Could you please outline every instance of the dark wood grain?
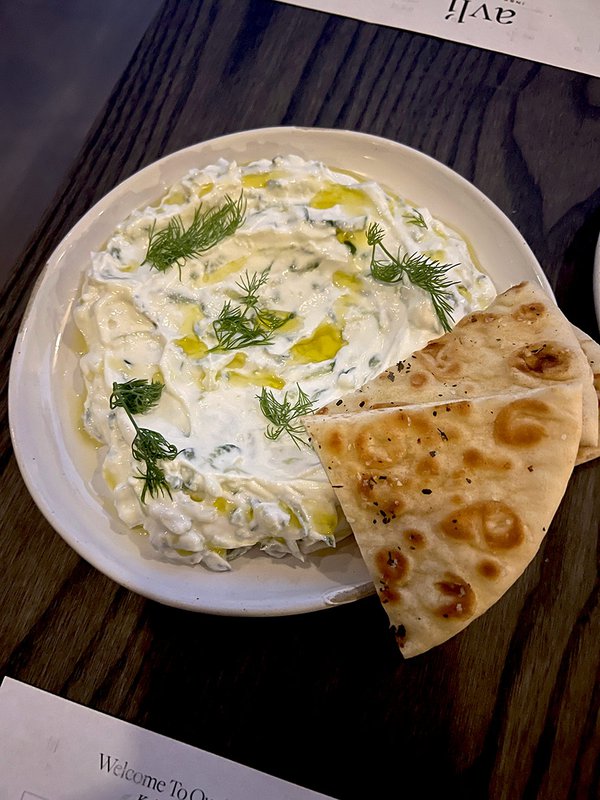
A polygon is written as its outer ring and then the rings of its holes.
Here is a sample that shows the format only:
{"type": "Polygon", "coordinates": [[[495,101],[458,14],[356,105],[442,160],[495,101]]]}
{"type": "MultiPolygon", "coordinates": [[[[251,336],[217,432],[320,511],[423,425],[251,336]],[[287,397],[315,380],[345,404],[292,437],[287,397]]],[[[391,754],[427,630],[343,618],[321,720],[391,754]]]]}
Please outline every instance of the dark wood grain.
{"type": "Polygon", "coordinates": [[[411,661],[402,661],[376,597],[320,613],[280,619],[222,618],[165,608],[120,588],[77,557],[43,519],[23,485],[8,438],[6,386],[13,341],[32,287],[51,251],[86,210],[116,184],[156,158],[197,141],[236,130],[282,124],[345,128],[373,133],[413,146],[449,165],[485,192],[516,224],[545,269],[562,308],[576,324],[598,338],[591,293],[593,254],[600,223],[600,80],[428,37],[264,1],[178,3],[165,1],[92,129],[70,172],[8,278],[2,301],[2,385],[0,551],[0,671],[71,699],[344,800],[407,795],[413,775],[418,775],[420,795],[470,798],[580,800],[598,796],[600,790],[598,549],[600,518],[600,464],[577,467],[542,549],[521,579],[487,614],[445,645],[411,661]]]}

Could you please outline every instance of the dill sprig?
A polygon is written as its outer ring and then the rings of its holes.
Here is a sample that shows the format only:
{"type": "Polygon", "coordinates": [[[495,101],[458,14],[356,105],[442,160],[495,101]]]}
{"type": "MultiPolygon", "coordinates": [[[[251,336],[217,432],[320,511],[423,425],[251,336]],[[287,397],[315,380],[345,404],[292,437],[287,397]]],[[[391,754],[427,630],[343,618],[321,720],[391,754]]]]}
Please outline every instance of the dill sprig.
{"type": "Polygon", "coordinates": [[[120,408],[124,409],[136,432],[131,447],[133,458],[145,465],[145,472],[140,469],[137,478],[144,481],[140,502],[145,503],[146,495],[149,491],[151,497],[156,497],[158,493],[172,495],[163,470],[157,465],[159,460],[174,460],[178,454],[177,448],[169,442],[158,432],[138,426],[134,418],[134,414],[144,414],[158,404],[164,385],[158,381],[149,382],[145,379],[134,379],[124,383],[113,383],[110,405],[111,409],[120,408]]]}
{"type": "Polygon", "coordinates": [[[202,205],[195,211],[193,219],[189,227],[185,228],[180,216],[172,217],[166,228],[156,231],[154,223],[150,232],[148,247],[144,260],[154,268],[164,272],[175,264],[180,270],[187,260],[196,257],[209,250],[228,236],[232,235],[244,222],[246,207],[246,202],[242,194],[236,202],[227,195],[224,204],[202,212],[202,205]]]}
{"type": "Polygon", "coordinates": [[[443,264],[429,257],[417,253],[393,256],[382,243],[385,234],[383,230],[377,223],[372,223],[367,230],[367,242],[372,248],[372,252],[370,268],[372,276],[377,280],[387,283],[399,283],[405,275],[411,283],[427,292],[430,296],[435,311],[444,331],[450,331],[453,323],[453,308],[449,301],[451,294],[447,290],[459,282],[449,280],[446,276],[447,271],[458,265],[448,264],[443,264]],[[388,260],[380,260],[376,258],[376,250],[378,246],[388,260]]]}
{"type": "Polygon", "coordinates": [[[403,218],[407,221],[407,224],[410,224],[427,229],[427,225],[425,220],[423,216],[417,209],[413,208],[412,213],[408,212],[403,214],[403,218]]]}
{"type": "Polygon", "coordinates": [[[110,398],[110,408],[113,409],[119,407],[123,408],[130,414],[141,414],[145,413],[157,405],[162,394],[163,384],[157,381],[153,381],[150,383],[145,379],[133,379],[123,384],[113,383],[113,391],[110,398]]]}
{"type": "Polygon", "coordinates": [[[298,418],[312,411],[314,403],[298,384],[296,384],[298,393],[295,403],[288,399],[288,392],[285,393],[281,401],[277,400],[271,391],[263,388],[260,395],[257,395],[261,411],[271,424],[266,428],[265,435],[269,440],[277,440],[282,433],[287,433],[299,448],[301,444],[308,445],[304,427],[298,418]]]}
{"type": "Polygon", "coordinates": [[[260,273],[255,273],[250,277],[247,272],[236,284],[242,293],[239,299],[240,305],[235,305],[230,301],[226,301],[218,315],[212,324],[217,343],[209,352],[218,352],[271,343],[274,332],[293,317],[293,313],[282,314],[266,309],[259,309],[259,290],[267,282],[270,268],[267,268],[260,273]]]}

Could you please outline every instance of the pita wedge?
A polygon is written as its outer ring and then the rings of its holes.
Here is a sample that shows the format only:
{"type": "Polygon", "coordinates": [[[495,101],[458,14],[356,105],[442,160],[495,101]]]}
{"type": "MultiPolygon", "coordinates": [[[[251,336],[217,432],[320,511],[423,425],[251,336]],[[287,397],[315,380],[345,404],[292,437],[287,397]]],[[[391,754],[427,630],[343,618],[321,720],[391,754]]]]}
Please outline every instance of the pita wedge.
{"type": "MultiPolygon", "coordinates": [[[[572,326],[582,349],[587,359],[592,371],[594,389],[596,393],[598,409],[598,415],[600,420],[600,345],[585,333],[575,326],[572,326]]],[[[581,445],[576,460],[576,465],[582,464],[594,459],[600,457],[600,446],[589,446],[581,445]]]]}
{"type": "Polygon", "coordinates": [[[396,405],[476,397],[573,381],[581,383],[583,388],[583,420],[581,446],[598,447],[598,399],[593,384],[592,371],[571,324],[543,290],[531,283],[525,282],[511,288],[498,296],[486,310],[470,314],[458,322],[452,331],[431,342],[418,352],[394,365],[356,391],[319,409],[318,414],[336,414],[396,405]]]}
{"type": "Polygon", "coordinates": [[[377,409],[356,414],[312,416],[303,420],[353,532],[404,656],[413,657],[450,638],[491,607],[515,581],[535,556],[566,488],[575,461],[581,435],[581,384],[556,382],[542,388],[463,400],[377,409]]]}

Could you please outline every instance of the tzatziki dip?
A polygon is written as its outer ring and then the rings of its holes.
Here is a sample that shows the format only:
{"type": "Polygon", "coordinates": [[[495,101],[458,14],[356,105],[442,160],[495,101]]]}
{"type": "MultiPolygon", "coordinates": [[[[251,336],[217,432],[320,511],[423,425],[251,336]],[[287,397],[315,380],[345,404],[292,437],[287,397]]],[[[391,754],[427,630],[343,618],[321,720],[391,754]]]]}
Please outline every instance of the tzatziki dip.
{"type": "Polygon", "coordinates": [[[441,221],[370,180],[292,155],[243,165],[222,160],[202,169],[193,169],[156,204],[133,212],[117,229],[101,251],[93,253],[73,315],[87,345],[80,364],[85,385],[84,428],[101,445],[99,466],[116,512],[127,527],[145,534],[161,558],[180,563],[203,564],[211,570],[230,570],[232,559],[252,548],[274,557],[324,551],[349,531],[322,466],[310,446],[299,417],[356,388],[439,335],[468,312],[486,307],[496,294],[492,282],[475,264],[467,242],[441,221]],[[445,319],[433,301],[436,285],[447,306],[445,319]]]}

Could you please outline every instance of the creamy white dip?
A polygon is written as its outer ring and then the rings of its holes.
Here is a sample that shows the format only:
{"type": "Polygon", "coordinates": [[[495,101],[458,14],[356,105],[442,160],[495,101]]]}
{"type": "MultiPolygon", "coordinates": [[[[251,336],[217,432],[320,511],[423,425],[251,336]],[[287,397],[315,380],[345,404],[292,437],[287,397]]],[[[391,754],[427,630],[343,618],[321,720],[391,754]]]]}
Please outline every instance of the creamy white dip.
{"type": "Polygon", "coordinates": [[[385,231],[388,251],[424,255],[453,267],[446,276],[458,284],[449,290],[455,322],[470,311],[486,307],[496,294],[491,281],[473,264],[466,241],[426,211],[390,194],[377,184],[292,155],[241,166],[224,160],[186,175],[157,205],[135,211],[119,226],[102,251],[93,254],[74,316],[88,347],[80,362],[86,388],[84,423],[89,434],[102,443],[102,472],[120,519],[132,529],[141,526],[158,552],[169,560],[228,571],[231,558],[257,545],[269,556],[297,555],[332,546],[348,530],[323,469],[310,446],[296,443],[285,431],[275,441],[266,437],[268,424],[257,399],[265,386],[280,402],[286,395],[293,404],[300,386],[317,408],[359,386],[443,332],[427,293],[409,283],[381,284],[370,276],[371,249],[366,242],[367,225],[377,221],[385,231]],[[145,261],[151,229],[162,230],[174,216],[188,227],[197,208],[209,209],[243,193],[247,206],[243,226],[206,253],[160,273],[145,261]],[[160,462],[171,491],[141,498],[140,464],[132,456],[133,427],[123,408],[109,409],[112,386],[135,378],[157,379],[165,385],[159,404],[137,421],[146,428],[157,431],[181,453],[172,461],[160,462]],[[260,307],[295,316],[275,332],[270,344],[217,352],[213,323],[226,303],[238,303],[244,277],[262,274],[268,268],[268,278],[260,290],[260,307]]]}

